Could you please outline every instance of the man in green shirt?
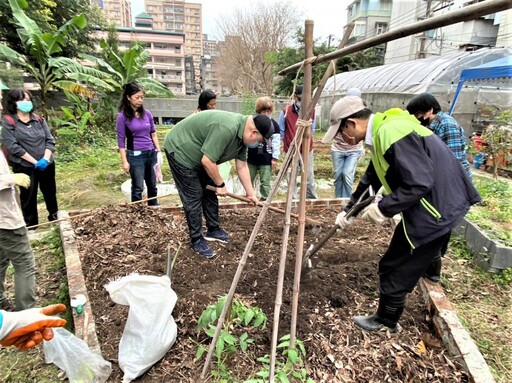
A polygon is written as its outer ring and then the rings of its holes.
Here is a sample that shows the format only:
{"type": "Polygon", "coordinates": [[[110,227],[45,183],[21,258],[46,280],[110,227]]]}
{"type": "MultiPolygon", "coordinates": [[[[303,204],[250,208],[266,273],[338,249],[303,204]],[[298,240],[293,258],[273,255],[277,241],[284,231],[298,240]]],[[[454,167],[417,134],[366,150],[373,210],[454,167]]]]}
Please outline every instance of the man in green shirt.
{"type": "Polygon", "coordinates": [[[191,115],[177,124],[165,137],[164,148],[183,207],[187,219],[192,249],[208,259],[215,255],[205,240],[227,243],[230,236],[220,227],[218,213],[219,206],[217,196],[227,196],[227,189],[218,169],[218,165],[235,158],[238,177],[246,192],[246,196],[255,204],[259,201],[254,193],[247,164],[247,147],[255,147],[264,142],[271,146],[273,128],[270,118],[264,115],[245,116],[240,114],[216,110],[209,110],[191,115]],[[202,235],[202,218],[204,212],[207,229],[206,236],[202,235]],[[208,184],[217,187],[216,193],[205,189],[208,184]]]}

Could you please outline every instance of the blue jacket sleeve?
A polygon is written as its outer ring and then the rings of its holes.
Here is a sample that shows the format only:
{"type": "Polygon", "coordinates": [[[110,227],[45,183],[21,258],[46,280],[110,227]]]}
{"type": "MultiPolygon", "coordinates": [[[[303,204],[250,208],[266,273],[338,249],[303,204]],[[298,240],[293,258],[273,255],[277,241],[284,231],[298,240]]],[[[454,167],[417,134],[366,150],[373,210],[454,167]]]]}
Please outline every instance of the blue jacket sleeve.
{"type": "Polygon", "coordinates": [[[282,140],[284,140],[285,132],[285,125],[286,127],[284,112],[282,109],[280,113],[279,119],[280,135],[282,140]]]}

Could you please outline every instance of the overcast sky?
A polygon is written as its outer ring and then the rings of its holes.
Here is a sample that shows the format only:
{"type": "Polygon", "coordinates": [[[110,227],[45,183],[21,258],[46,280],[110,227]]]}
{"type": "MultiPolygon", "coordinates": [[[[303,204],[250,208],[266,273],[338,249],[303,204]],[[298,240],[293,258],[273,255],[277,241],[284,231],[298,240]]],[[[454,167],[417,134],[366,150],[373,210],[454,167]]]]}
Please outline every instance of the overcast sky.
{"type": "MultiPolygon", "coordinates": [[[[346,23],[347,6],[354,1],[352,0],[296,0],[294,1],[287,1],[290,5],[297,7],[298,11],[302,13],[302,20],[300,26],[304,27],[304,20],[309,19],[314,20],[314,25],[313,34],[315,39],[320,38],[320,41],[326,41],[329,34],[333,34],[336,38],[336,46],[343,34],[343,28],[346,23]]],[[[244,3],[253,5],[255,2],[247,0],[193,0],[189,2],[202,3],[203,23],[203,33],[207,33],[210,39],[218,36],[216,25],[219,18],[222,15],[230,14],[232,7],[239,7],[244,3]]],[[[134,16],[145,11],[144,0],[131,0],[133,13],[134,16]]],[[[278,0],[257,0],[261,2],[273,3],[278,0]]]]}

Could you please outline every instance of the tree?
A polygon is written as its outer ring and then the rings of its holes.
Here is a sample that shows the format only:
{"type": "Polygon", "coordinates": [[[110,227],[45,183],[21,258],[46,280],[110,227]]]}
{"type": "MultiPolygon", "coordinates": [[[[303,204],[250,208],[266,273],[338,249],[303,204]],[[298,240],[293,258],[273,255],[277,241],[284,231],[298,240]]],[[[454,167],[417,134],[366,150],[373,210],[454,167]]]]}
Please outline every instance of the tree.
{"type": "Polygon", "coordinates": [[[100,104],[100,109],[104,115],[103,122],[111,127],[115,117],[116,106],[123,89],[123,85],[135,81],[139,83],[144,87],[145,91],[151,95],[160,95],[166,97],[174,97],[173,93],[157,80],[148,77],[148,73],[145,68],[150,55],[149,51],[144,48],[139,42],[133,42],[129,49],[122,51],[118,50],[118,39],[115,31],[109,30],[107,40],[100,40],[101,58],[89,55],[82,55],[82,57],[95,64],[97,68],[109,76],[109,83],[112,87],[105,91],[99,92],[100,104]]]}
{"type": "Polygon", "coordinates": [[[221,85],[230,89],[231,93],[238,94],[250,93],[271,95],[273,90],[273,64],[264,58],[268,52],[277,51],[284,48],[286,43],[290,38],[298,21],[297,10],[291,5],[285,2],[259,3],[251,8],[235,8],[230,16],[229,14],[217,23],[224,41],[219,43],[220,55],[215,58],[215,64],[219,69],[221,85]]]}
{"type": "MultiPolygon", "coordinates": [[[[93,52],[94,48],[94,41],[92,37],[96,26],[106,26],[106,18],[103,16],[99,7],[92,5],[90,1],[62,0],[39,0],[30,2],[30,7],[25,10],[27,16],[33,20],[40,28],[43,33],[52,33],[57,31],[60,26],[64,24],[75,15],[82,14],[87,15],[88,24],[81,28],[69,31],[67,39],[68,43],[62,49],[61,56],[73,58],[77,56],[79,52],[93,52]]],[[[17,26],[9,2],[4,0],[0,2],[0,41],[2,41],[9,47],[17,52],[24,53],[24,46],[20,40],[16,32],[17,26]]]]}
{"type": "Polygon", "coordinates": [[[506,110],[498,115],[496,119],[496,123],[486,127],[482,135],[485,144],[482,148],[484,153],[488,156],[488,164],[492,161],[493,173],[494,179],[498,179],[499,171],[500,166],[505,167],[510,160],[512,151],[512,110],[506,110]]]}
{"type": "Polygon", "coordinates": [[[28,7],[27,0],[9,0],[13,16],[16,21],[18,36],[23,45],[25,54],[21,54],[4,44],[0,44],[0,59],[8,62],[33,76],[40,88],[41,94],[41,107],[43,116],[47,117],[47,92],[53,88],[58,88],[75,93],[87,95],[94,95],[94,90],[84,84],[90,83],[97,87],[105,89],[113,89],[106,80],[108,75],[93,68],[87,67],[69,58],[58,56],[62,51],[62,47],[66,44],[69,33],[76,29],[83,28],[86,24],[86,17],[82,14],[74,17],[59,28],[56,32],[48,33],[43,33],[37,24],[25,14],[24,9],[28,7]]]}
{"type": "Polygon", "coordinates": [[[148,73],[145,67],[150,56],[149,50],[148,52],[141,43],[133,42],[131,47],[124,51],[116,51],[110,43],[103,39],[100,43],[103,58],[89,55],[80,55],[85,58],[95,63],[99,69],[105,72],[110,78],[109,83],[113,86],[109,90],[115,92],[120,92],[124,84],[135,81],[143,85],[146,91],[153,94],[162,95],[166,97],[173,97],[173,93],[163,85],[160,81],[148,77],[148,73]]]}
{"type": "MultiPolygon", "coordinates": [[[[304,33],[302,28],[298,28],[294,38],[297,44],[295,48],[288,47],[275,52],[271,52],[267,54],[266,58],[273,66],[275,76],[281,70],[296,63],[304,60],[305,49],[304,46],[304,33]]],[[[275,90],[276,94],[290,96],[293,91],[294,83],[302,84],[304,75],[302,70],[297,73],[295,72],[287,74],[276,83],[275,90]]],[[[312,88],[314,89],[323,76],[329,63],[322,63],[313,67],[312,82],[312,88]]],[[[335,73],[344,72],[350,70],[353,63],[351,56],[343,56],[337,63],[335,73]]],[[[317,56],[329,53],[336,49],[329,46],[327,41],[318,45],[318,40],[314,41],[313,55],[317,56]]]]}

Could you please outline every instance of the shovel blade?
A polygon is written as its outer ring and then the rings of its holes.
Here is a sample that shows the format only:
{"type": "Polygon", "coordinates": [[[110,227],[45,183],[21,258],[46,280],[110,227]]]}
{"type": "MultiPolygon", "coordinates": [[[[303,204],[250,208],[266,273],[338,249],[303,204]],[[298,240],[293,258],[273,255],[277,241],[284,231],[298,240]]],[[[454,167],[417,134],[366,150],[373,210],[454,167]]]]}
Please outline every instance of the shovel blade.
{"type": "Polygon", "coordinates": [[[312,245],[310,245],[304,257],[302,265],[302,269],[301,269],[303,274],[312,268],[312,262],[310,258],[311,252],[314,246],[312,245]]]}

